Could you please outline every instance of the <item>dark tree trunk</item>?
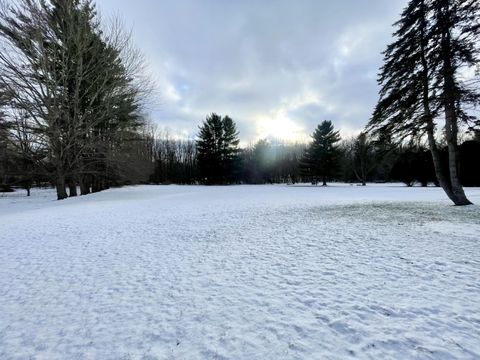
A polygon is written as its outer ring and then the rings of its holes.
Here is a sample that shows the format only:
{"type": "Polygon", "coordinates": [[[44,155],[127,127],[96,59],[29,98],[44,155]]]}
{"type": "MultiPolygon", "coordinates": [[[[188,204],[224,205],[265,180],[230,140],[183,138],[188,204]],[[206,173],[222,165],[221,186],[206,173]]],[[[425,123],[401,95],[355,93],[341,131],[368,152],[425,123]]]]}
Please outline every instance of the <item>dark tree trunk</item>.
{"type": "Polygon", "coordinates": [[[86,177],[82,177],[80,180],[80,191],[82,196],[90,193],[90,184],[87,178],[86,177]]]}
{"type": "Polygon", "coordinates": [[[447,110],[448,106],[446,106],[446,134],[448,149],[448,165],[450,177],[451,187],[452,192],[454,196],[453,202],[457,205],[471,205],[471,203],[466,196],[458,175],[458,157],[457,132],[457,128],[455,110],[449,109],[447,110]]]}
{"type": "Polygon", "coordinates": [[[57,176],[56,185],[57,199],[60,200],[66,199],[68,196],[68,195],[66,191],[65,177],[63,175],[59,175],[57,176]]]}
{"type": "Polygon", "coordinates": [[[93,181],[92,182],[92,193],[94,193],[102,191],[101,181],[98,177],[94,177],[93,181]]]}
{"type": "Polygon", "coordinates": [[[455,88],[454,71],[452,63],[452,55],[451,42],[449,30],[445,30],[441,42],[443,57],[443,70],[442,74],[444,83],[443,88],[443,96],[445,115],[445,131],[448,150],[448,165],[451,189],[453,196],[453,203],[460,206],[472,204],[466,196],[458,175],[458,124],[456,104],[455,88]]]}
{"type": "Polygon", "coordinates": [[[72,181],[69,181],[68,183],[69,193],[69,197],[74,197],[78,196],[77,189],[77,187],[76,182],[72,181]]]}
{"type": "Polygon", "coordinates": [[[327,186],[327,180],[325,176],[324,175],[322,179],[323,183],[322,186],[327,186]]]}
{"type": "Polygon", "coordinates": [[[434,128],[433,121],[429,118],[427,126],[427,132],[429,147],[431,153],[435,171],[436,176],[438,181],[438,185],[440,185],[450,199],[455,203],[456,201],[456,197],[452,191],[450,182],[444,173],[441,158],[439,149],[438,149],[434,135],[434,128]]]}
{"type": "MultiPolygon", "coordinates": [[[[430,91],[429,80],[429,66],[426,57],[426,45],[425,31],[427,24],[426,25],[425,5],[423,0],[421,4],[422,8],[423,18],[421,33],[421,53],[422,73],[423,107],[427,134],[429,147],[433,162],[435,172],[438,182],[437,186],[440,185],[450,199],[457,205],[461,205],[461,199],[454,193],[450,174],[450,178],[444,174],[440,153],[435,139],[434,132],[435,128],[429,102],[430,91]]],[[[448,140],[448,130],[447,132],[447,142],[448,140]]],[[[465,194],[464,197],[466,201],[465,194]]]]}
{"type": "Polygon", "coordinates": [[[355,168],[353,170],[354,174],[359,182],[360,182],[362,186],[366,186],[366,182],[367,176],[365,174],[365,170],[364,172],[362,168],[362,174],[361,176],[355,168]]]}

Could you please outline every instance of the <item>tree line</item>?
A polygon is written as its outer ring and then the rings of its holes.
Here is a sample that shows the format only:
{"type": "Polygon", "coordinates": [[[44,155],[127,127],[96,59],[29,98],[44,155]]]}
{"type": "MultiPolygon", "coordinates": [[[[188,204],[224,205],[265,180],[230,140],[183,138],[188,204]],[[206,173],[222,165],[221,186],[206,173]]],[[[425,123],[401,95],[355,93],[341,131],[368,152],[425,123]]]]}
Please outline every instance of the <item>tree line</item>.
{"type": "Polygon", "coordinates": [[[18,186],[28,189],[34,184],[54,184],[59,199],[77,195],[77,187],[83,195],[117,185],[144,183],[214,184],[307,183],[326,185],[328,181],[357,182],[364,185],[369,181],[402,181],[411,187],[414,183],[439,185],[456,205],[470,205],[462,186],[480,186],[478,170],[480,123],[475,113],[480,101],[479,84],[480,2],[473,0],[410,0],[395,27],[394,39],[384,52],[384,63],[379,72],[380,98],[366,127],[356,138],[342,139],[330,121],[322,121],[315,130],[310,143],[292,143],[264,139],[241,149],[236,124],[230,116],[212,113],[201,123],[196,139],[179,139],[153,129],[144,116],[144,105],[152,87],[143,72],[145,61],[132,45],[119,22],[103,24],[91,0],[22,0],[15,3],[3,2],[0,13],[0,35],[2,48],[0,52],[0,190],[18,186]],[[468,133],[468,140],[460,138],[468,133]]]}
{"type": "MultiPolygon", "coordinates": [[[[216,185],[239,184],[283,184],[307,183],[327,185],[330,181],[356,183],[364,186],[368,182],[381,182],[400,181],[409,186],[417,184],[423,186],[432,185],[439,186],[432,158],[425,139],[419,137],[400,142],[386,136],[380,138],[365,131],[354,137],[342,139],[331,121],[322,121],[315,130],[310,143],[295,143],[263,139],[244,147],[240,147],[235,122],[228,116],[222,116],[214,113],[206,117],[195,140],[173,139],[167,132],[151,133],[152,141],[155,145],[154,157],[155,171],[150,177],[150,182],[160,184],[199,184],[216,185]]],[[[467,138],[459,145],[459,174],[461,182],[464,186],[480,186],[480,173],[477,162],[480,157],[480,136],[467,138]]],[[[439,139],[439,150],[442,167],[448,169],[448,146],[439,139]]]]}
{"type": "MultiPolygon", "coordinates": [[[[123,159],[116,159],[116,164],[129,170],[122,176],[111,174],[109,185],[142,184],[199,184],[216,185],[239,184],[285,184],[308,183],[325,185],[329,182],[346,182],[365,186],[367,182],[382,182],[400,181],[409,186],[417,184],[423,186],[434,185],[439,186],[428,144],[420,140],[399,143],[387,138],[379,139],[368,133],[364,132],[355,137],[342,140],[330,121],[324,121],[314,130],[311,143],[295,143],[263,139],[242,148],[239,144],[235,123],[231,118],[212,114],[207,117],[199,132],[197,139],[181,139],[171,136],[168,131],[156,131],[150,127],[137,135],[135,140],[124,145],[123,159]],[[229,137],[224,136],[223,119],[227,119],[229,137]]],[[[477,165],[480,154],[480,137],[465,140],[459,147],[459,175],[463,186],[480,186],[480,172],[477,165]]],[[[17,174],[22,171],[21,163],[11,163],[10,172],[6,171],[5,162],[8,157],[3,156],[0,148],[0,175],[17,174]]],[[[443,168],[448,168],[448,147],[444,145],[439,148],[443,168]]],[[[14,182],[14,176],[8,181],[3,181],[4,186],[8,184],[25,187],[22,182],[14,182]]],[[[48,183],[48,179],[36,177],[37,185],[48,183]]]]}

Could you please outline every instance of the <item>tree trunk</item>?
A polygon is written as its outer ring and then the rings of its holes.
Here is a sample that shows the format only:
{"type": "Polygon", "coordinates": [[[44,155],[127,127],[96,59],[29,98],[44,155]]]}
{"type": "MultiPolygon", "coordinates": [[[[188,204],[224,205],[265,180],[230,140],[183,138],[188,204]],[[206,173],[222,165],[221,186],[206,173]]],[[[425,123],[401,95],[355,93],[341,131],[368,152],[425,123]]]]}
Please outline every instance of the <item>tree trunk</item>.
{"type": "Polygon", "coordinates": [[[100,192],[102,190],[101,185],[101,181],[98,177],[94,177],[92,183],[92,193],[100,192]]]}
{"type": "Polygon", "coordinates": [[[327,186],[327,183],[326,178],[324,175],[322,179],[323,183],[322,186],[327,186]]]}
{"type": "Polygon", "coordinates": [[[455,203],[456,199],[455,195],[452,191],[450,182],[444,173],[440,154],[434,135],[434,126],[431,118],[427,120],[427,132],[429,147],[431,153],[434,166],[435,173],[439,184],[445,192],[450,199],[455,203]]]}
{"type": "Polygon", "coordinates": [[[436,144],[433,131],[434,128],[432,120],[428,120],[427,131],[429,146],[437,179],[439,184],[455,205],[468,205],[472,204],[467,198],[458,177],[457,165],[458,161],[456,141],[452,141],[451,128],[449,131],[450,124],[449,120],[446,120],[446,129],[448,149],[449,179],[444,174],[440,153],[436,144]]]}
{"type": "Polygon", "coordinates": [[[444,83],[443,86],[443,96],[445,115],[445,131],[448,148],[448,165],[450,180],[451,190],[453,194],[453,202],[459,206],[468,205],[472,204],[465,195],[464,190],[459,179],[458,172],[458,122],[457,115],[455,89],[454,70],[452,62],[452,54],[450,34],[449,30],[445,30],[441,42],[443,57],[443,69],[442,74],[444,83]]]}
{"type": "Polygon", "coordinates": [[[76,182],[72,181],[69,181],[68,185],[69,189],[69,197],[74,197],[78,196],[77,189],[77,187],[76,182]]]}
{"type": "Polygon", "coordinates": [[[60,200],[66,199],[68,196],[66,190],[65,182],[65,178],[63,175],[59,175],[57,176],[56,185],[57,199],[60,200]]]}
{"type": "Polygon", "coordinates": [[[80,191],[82,196],[90,193],[90,184],[86,177],[85,176],[80,179],[80,191]]]}
{"type": "MultiPolygon", "coordinates": [[[[362,186],[366,186],[366,178],[365,171],[362,170],[362,177],[354,167],[353,169],[354,175],[355,175],[357,179],[361,184],[362,186]]],[[[353,166],[355,166],[354,164],[353,166]]]]}
{"type": "MultiPolygon", "coordinates": [[[[427,26],[425,4],[422,0],[421,7],[423,18],[421,30],[421,41],[420,43],[421,49],[420,53],[422,66],[422,77],[423,107],[427,133],[429,147],[432,157],[436,176],[439,184],[445,192],[448,197],[457,205],[463,205],[470,203],[466,197],[460,184],[461,192],[454,191],[454,183],[456,171],[453,178],[450,172],[450,178],[444,174],[440,153],[435,139],[434,132],[435,127],[430,107],[429,65],[426,58],[426,52],[427,42],[425,34],[427,26]],[[463,198],[460,194],[463,193],[463,198]]],[[[447,78],[446,74],[451,70],[451,65],[449,55],[449,45],[444,37],[442,44],[442,50],[444,53],[444,78],[445,84],[444,89],[446,94],[448,93],[447,89],[453,84],[451,82],[447,84],[447,78]]],[[[449,137],[449,122],[451,119],[446,114],[447,143],[450,144],[449,137]]],[[[456,156],[451,158],[449,149],[449,162],[452,161],[456,162],[456,156]]],[[[452,76],[449,80],[453,80],[452,76]]],[[[456,122],[456,117],[454,121],[456,122]]]]}
{"type": "Polygon", "coordinates": [[[446,136],[448,148],[448,164],[451,186],[451,190],[454,196],[453,200],[456,206],[471,205],[471,203],[466,196],[458,175],[458,157],[457,134],[457,122],[455,110],[450,108],[447,104],[445,108],[446,128],[446,136]]]}

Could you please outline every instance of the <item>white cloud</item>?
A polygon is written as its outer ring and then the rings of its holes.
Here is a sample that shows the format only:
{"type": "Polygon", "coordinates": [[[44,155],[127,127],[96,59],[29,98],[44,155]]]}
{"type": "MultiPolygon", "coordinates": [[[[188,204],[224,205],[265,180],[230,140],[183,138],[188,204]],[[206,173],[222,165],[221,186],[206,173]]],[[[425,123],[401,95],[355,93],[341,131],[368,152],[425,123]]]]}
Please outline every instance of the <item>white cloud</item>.
{"type": "Polygon", "coordinates": [[[98,4],[103,12],[120,14],[127,24],[132,24],[135,43],[150,59],[152,72],[158,80],[159,108],[151,115],[160,126],[167,126],[174,132],[193,136],[206,115],[212,112],[231,115],[236,121],[244,143],[262,137],[307,137],[319,122],[325,119],[332,120],[336,128],[347,134],[359,131],[367,122],[377,98],[376,74],[381,62],[381,52],[391,39],[392,25],[407,0],[343,0],[338,2],[310,0],[292,2],[288,0],[242,1],[204,0],[164,0],[160,2],[141,0],[134,2],[110,0],[99,0],[98,4]]]}

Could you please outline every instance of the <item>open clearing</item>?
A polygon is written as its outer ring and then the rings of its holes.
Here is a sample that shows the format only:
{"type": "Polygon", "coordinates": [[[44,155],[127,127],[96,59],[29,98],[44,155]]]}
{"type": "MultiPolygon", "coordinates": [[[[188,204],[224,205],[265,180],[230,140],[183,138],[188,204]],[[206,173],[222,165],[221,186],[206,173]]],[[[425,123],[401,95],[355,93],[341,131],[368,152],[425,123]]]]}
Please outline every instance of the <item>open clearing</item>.
{"type": "MultiPolygon", "coordinates": [[[[440,188],[408,188],[398,185],[372,185],[365,187],[335,185],[326,188],[306,186],[242,186],[220,187],[181,186],[143,186],[114,189],[85,197],[56,202],[51,190],[33,190],[31,199],[11,193],[0,197],[0,359],[390,359],[480,359],[480,210],[478,206],[452,207],[440,188]]],[[[480,205],[479,188],[466,190],[471,200],[480,205]]]]}

